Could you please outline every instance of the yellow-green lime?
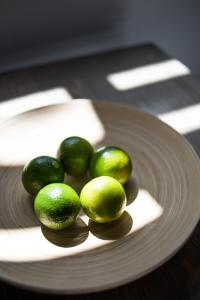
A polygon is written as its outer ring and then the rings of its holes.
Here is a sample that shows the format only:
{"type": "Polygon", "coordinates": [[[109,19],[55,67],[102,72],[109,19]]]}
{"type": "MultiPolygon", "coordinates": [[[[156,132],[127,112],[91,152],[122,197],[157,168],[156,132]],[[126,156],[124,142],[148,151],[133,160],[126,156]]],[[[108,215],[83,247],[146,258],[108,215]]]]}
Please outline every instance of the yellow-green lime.
{"type": "Polygon", "coordinates": [[[111,177],[107,176],[101,176],[93,179],[84,186],[81,192],[80,197],[81,204],[84,211],[90,219],[98,223],[105,223],[113,221],[119,218],[123,213],[126,206],[126,195],[123,187],[118,181],[111,177]]]}
{"type": "Polygon", "coordinates": [[[127,152],[120,148],[112,146],[107,146],[109,147],[104,147],[99,149],[95,152],[94,153],[91,159],[89,168],[91,177],[106,176],[110,176],[118,180],[121,184],[125,184],[131,174],[132,170],[132,164],[131,159],[127,152]]]}
{"type": "Polygon", "coordinates": [[[40,190],[35,199],[34,204],[34,209],[37,216],[41,223],[51,229],[58,230],[66,228],[75,222],[80,209],[80,200],[78,194],[69,186],[63,183],[54,183],[46,186],[40,190]]]}
{"type": "Polygon", "coordinates": [[[89,142],[81,137],[73,136],[74,137],[65,138],[67,139],[63,140],[58,150],[58,158],[61,162],[62,163],[65,170],[69,175],[78,176],[82,176],[88,170],[89,162],[93,153],[93,148],[89,142]]]}
{"type": "Polygon", "coordinates": [[[33,195],[36,195],[40,189],[46,185],[51,183],[62,182],[64,181],[64,170],[62,164],[56,159],[52,157],[46,156],[41,156],[33,159],[24,166],[22,173],[22,181],[23,185],[27,192],[28,192],[33,195]]]}

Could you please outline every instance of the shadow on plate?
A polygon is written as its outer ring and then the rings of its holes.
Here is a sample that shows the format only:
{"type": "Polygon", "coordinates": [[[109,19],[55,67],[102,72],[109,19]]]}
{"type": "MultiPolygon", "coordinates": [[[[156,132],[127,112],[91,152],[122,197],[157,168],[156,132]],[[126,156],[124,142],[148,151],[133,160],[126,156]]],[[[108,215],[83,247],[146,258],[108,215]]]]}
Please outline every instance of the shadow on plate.
{"type": "Polygon", "coordinates": [[[117,220],[110,223],[105,224],[97,223],[91,220],[90,220],[88,225],[90,230],[92,234],[96,236],[97,238],[105,240],[117,240],[121,238],[130,232],[131,229],[133,224],[133,220],[130,214],[126,211],[125,211],[121,217],[117,220]]]}
{"type": "Polygon", "coordinates": [[[37,219],[34,212],[34,197],[27,193],[24,188],[21,181],[21,175],[23,167],[21,166],[0,166],[0,211],[2,212],[0,218],[0,229],[18,229],[36,227],[40,225],[39,221],[37,219]]]}
{"type": "Polygon", "coordinates": [[[75,223],[68,228],[61,230],[52,230],[42,225],[41,230],[45,238],[50,242],[57,246],[62,247],[68,248],[69,247],[73,247],[78,245],[84,242],[87,238],[89,234],[89,229],[82,219],[78,218],[75,223]]]}
{"type": "Polygon", "coordinates": [[[91,178],[88,173],[80,177],[78,177],[67,175],[65,179],[65,183],[69,185],[73,188],[74,188],[76,192],[80,195],[80,193],[85,184],[91,180],[91,178]]]}
{"type": "Polygon", "coordinates": [[[132,177],[131,176],[124,186],[125,192],[126,192],[127,200],[127,206],[131,204],[136,198],[138,194],[139,189],[138,186],[136,179],[132,177]]]}

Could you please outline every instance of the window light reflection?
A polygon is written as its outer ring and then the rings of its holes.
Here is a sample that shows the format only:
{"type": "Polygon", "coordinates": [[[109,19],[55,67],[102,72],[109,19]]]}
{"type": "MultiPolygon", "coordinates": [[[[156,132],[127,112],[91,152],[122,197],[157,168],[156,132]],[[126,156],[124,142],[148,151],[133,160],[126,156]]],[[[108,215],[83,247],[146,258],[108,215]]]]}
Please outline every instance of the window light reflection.
{"type": "MultiPolygon", "coordinates": [[[[48,260],[79,254],[89,251],[113,242],[112,240],[103,240],[96,237],[90,231],[87,239],[83,243],[71,248],[64,248],[56,246],[47,240],[42,233],[41,229],[38,225],[37,227],[11,229],[0,229],[0,242],[1,246],[0,257],[0,261],[17,262],[28,262],[48,260]]],[[[134,232],[135,232],[160,218],[163,213],[163,209],[159,203],[152,197],[148,191],[140,189],[136,200],[129,205],[126,210],[133,219],[133,225],[128,234],[128,235],[133,234],[134,239],[134,232]]],[[[87,226],[88,223],[88,219],[85,215],[81,217],[87,226]]]]}
{"type": "Polygon", "coordinates": [[[116,90],[123,91],[136,88],[147,85],[163,81],[177,77],[189,74],[190,70],[187,67],[177,60],[171,59],[166,61],[152,64],[144,66],[118,72],[108,75],[107,78],[108,81],[116,90]]]}
{"type": "Polygon", "coordinates": [[[57,87],[57,88],[39,92],[28,95],[21,97],[19,97],[0,103],[0,122],[4,120],[30,110],[42,107],[49,105],[64,103],[69,101],[72,100],[72,96],[70,94],[66,89],[61,87],[57,87]]]}
{"type": "Polygon", "coordinates": [[[158,115],[158,118],[166,123],[175,129],[180,133],[183,134],[187,134],[193,131],[200,129],[200,104],[196,104],[183,108],[175,110],[162,114],[158,115]]]}
{"type": "Polygon", "coordinates": [[[87,100],[81,100],[77,101],[71,101],[66,104],[55,105],[48,106],[19,115],[10,122],[8,122],[4,127],[4,123],[0,124],[1,145],[0,158],[0,166],[8,166],[13,164],[18,165],[24,165],[29,160],[36,156],[45,155],[56,156],[58,146],[62,140],[69,136],[80,136],[89,140],[94,145],[102,141],[105,135],[105,130],[95,110],[91,101],[87,100]],[[15,151],[15,155],[13,155],[13,146],[19,151],[15,151]]]}

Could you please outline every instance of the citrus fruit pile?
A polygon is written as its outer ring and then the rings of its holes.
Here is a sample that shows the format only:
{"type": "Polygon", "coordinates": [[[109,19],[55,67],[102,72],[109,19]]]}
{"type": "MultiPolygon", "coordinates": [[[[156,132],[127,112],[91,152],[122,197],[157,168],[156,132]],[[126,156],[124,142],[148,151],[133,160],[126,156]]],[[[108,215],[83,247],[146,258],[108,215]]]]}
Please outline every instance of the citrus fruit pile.
{"type": "Polygon", "coordinates": [[[123,186],[127,181],[131,174],[132,170],[132,163],[128,154],[123,150],[114,146],[106,146],[95,151],[90,143],[86,140],[80,137],[75,136],[67,138],[60,144],[56,158],[45,156],[41,156],[33,159],[24,166],[22,173],[22,183],[27,192],[35,196],[34,204],[34,208],[36,215],[41,223],[51,229],[58,230],[66,228],[75,222],[81,207],[87,216],[96,223],[105,223],[113,221],[119,218],[124,212],[126,205],[126,195],[123,186]],[[65,173],[77,177],[84,176],[88,171],[92,179],[83,187],[79,197],[75,190],[64,182],[65,173]]]}

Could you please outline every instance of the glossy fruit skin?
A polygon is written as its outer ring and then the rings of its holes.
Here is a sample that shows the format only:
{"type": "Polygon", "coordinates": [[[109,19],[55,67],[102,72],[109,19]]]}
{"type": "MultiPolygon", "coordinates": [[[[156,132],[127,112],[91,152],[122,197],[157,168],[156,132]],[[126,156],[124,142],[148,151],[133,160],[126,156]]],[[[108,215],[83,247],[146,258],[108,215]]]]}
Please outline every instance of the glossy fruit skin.
{"type": "Polygon", "coordinates": [[[90,143],[86,140],[80,137],[73,136],[75,137],[70,137],[62,141],[62,142],[58,150],[58,154],[57,156],[58,158],[61,162],[67,174],[75,176],[81,176],[85,174],[87,172],[89,165],[90,160],[94,150],[90,143]]]}
{"type": "Polygon", "coordinates": [[[33,159],[24,166],[22,173],[22,181],[23,185],[27,192],[33,195],[36,195],[39,191],[42,188],[46,185],[51,183],[62,182],[64,181],[64,170],[62,164],[56,159],[52,157],[48,156],[41,156],[33,159]]]}
{"type": "Polygon", "coordinates": [[[93,179],[85,185],[81,192],[80,197],[81,205],[84,211],[90,219],[98,223],[105,223],[113,221],[118,219],[123,213],[126,206],[126,195],[123,187],[118,181],[111,177],[105,176],[101,176],[93,179]]]}
{"type": "Polygon", "coordinates": [[[108,147],[103,147],[99,149],[95,152],[94,153],[91,159],[89,168],[91,177],[106,176],[110,176],[114,178],[124,185],[127,181],[132,171],[132,164],[130,156],[122,149],[117,147],[111,146],[106,146],[108,147]]]}
{"type": "Polygon", "coordinates": [[[77,193],[69,186],[63,183],[54,183],[46,186],[40,190],[35,199],[34,204],[34,209],[37,216],[41,223],[47,227],[51,229],[58,230],[66,228],[74,223],[80,210],[80,199],[77,193]]]}

